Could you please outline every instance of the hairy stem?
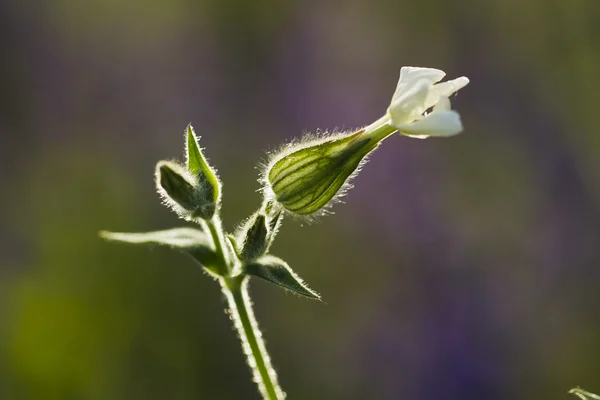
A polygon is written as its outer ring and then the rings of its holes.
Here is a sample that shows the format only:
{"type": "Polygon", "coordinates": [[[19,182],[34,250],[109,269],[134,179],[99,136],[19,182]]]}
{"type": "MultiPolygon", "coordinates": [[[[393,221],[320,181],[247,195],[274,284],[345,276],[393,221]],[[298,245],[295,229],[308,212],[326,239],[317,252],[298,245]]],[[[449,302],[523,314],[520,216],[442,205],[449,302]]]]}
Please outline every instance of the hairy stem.
{"type": "Polygon", "coordinates": [[[230,311],[230,315],[238,332],[249,365],[253,373],[254,380],[257,384],[264,399],[273,400],[278,400],[285,399],[285,394],[279,386],[276,373],[271,364],[271,361],[266,349],[264,342],[252,309],[252,304],[248,292],[248,276],[240,276],[235,278],[223,279],[222,282],[223,290],[228,300],[230,311]]]}
{"type": "Polygon", "coordinates": [[[215,249],[218,256],[219,269],[225,273],[220,280],[223,291],[228,301],[230,315],[242,343],[242,347],[260,392],[265,400],[280,400],[285,399],[285,394],[281,389],[277,381],[277,375],[271,364],[270,358],[268,354],[252,308],[252,304],[248,291],[248,283],[249,277],[244,275],[232,276],[236,272],[228,251],[220,221],[216,216],[205,222],[215,244],[215,249]]]}
{"type": "Polygon", "coordinates": [[[214,242],[216,253],[219,258],[219,269],[225,274],[229,275],[233,269],[232,263],[231,263],[224,236],[222,232],[221,221],[215,216],[206,222],[207,225],[214,242]]]}

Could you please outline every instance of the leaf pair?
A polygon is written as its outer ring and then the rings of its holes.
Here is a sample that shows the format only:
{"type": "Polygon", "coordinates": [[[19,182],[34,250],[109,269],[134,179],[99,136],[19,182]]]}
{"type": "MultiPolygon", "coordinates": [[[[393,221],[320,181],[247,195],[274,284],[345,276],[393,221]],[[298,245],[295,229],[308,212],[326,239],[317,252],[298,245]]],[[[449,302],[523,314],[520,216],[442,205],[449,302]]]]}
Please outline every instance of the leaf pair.
{"type": "MultiPolygon", "coordinates": [[[[192,228],[176,228],[167,230],[138,233],[109,232],[105,231],[100,232],[100,236],[111,241],[134,244],[159,245],[182,251],[191,256],[211,273],[215,273],[213,267],[216,263],[217,257],[212,239],[207,234],[200,230],[192,228]]],[[[265,255],[245,265],[244,273],[264,279],[281,287],[303,296],[315,299],[320,299],[319,295],[308,287],[293,271],[285,261],[272,255],[265,255]]]]}

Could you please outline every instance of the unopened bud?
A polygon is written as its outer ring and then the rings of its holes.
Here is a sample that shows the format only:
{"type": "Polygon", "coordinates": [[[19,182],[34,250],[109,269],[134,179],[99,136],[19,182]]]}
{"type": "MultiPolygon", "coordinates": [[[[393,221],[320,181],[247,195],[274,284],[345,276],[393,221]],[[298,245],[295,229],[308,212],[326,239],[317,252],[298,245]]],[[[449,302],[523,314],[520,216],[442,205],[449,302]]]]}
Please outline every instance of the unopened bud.
{"type": "Polygon", "coordinates": [[[307,215],[316,213],[323,209],[334,199],[344,194],[345,185],[357,170],[368,153],[378,145],[371,137],[365,137],[363,129],[352,134],[338,137],[322,139],[313,143],[303,144],[296,150],[284,150],[281,155],[276,155],[269,165],[265,175],[266,190],[276,201],[288,211],[294,214],[307,215]]]}
{"type": "Polygon", "coordinates": [[[196,179],[188,171],[178,164],[166,161],[162,161],[157,164],[156,173],[156,179],[157,189],[164,199],[166,204],[182,217],[188,219],[197,218],[210,219],[214,213],[216,208],[216,203],[214,202],[212,190],[207,190],[207,185],[200,185],[196,179]]]}
{"type": "Polygon", "coordinates": [[[240,252],[241,259],[248,261],[253,260],[263,255],[267,252],[269,244],[268,237],[268,229],[266,216],[262,213],[258,213],[251,219],[242,231],[242,246],[240,252]]]}

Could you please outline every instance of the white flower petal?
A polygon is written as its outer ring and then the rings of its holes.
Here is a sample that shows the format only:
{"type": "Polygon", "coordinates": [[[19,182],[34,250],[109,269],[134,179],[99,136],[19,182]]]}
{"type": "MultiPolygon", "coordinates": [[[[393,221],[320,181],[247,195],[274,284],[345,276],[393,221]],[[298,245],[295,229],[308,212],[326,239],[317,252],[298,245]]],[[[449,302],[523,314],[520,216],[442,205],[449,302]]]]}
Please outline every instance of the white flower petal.
{"type": "Polygon", "coordinates": [[[403,93],[401,92],[408,90],[418,82],[421,80],[426,80],[431,85],[432,85],[439,81],[445,76],[445,72],[437,69],[417,67],[401,67],[400,76],[395,93],[392,98],[392,102],[403,93]]]}
{"type": "Polygon", "coordinates": [[[455,111],[441,111],[437,112],[433,112],[425,117],[412,123],[395,126],[399,131],[410,136],[418,135],[439,136],[452,136],[460,133],[463,129],[459,114],[455,111]]]}
{"type": "Polygon", "coordinates": [[[398,82],[403,83],[415,82],[419,80],[424,79],[428,80],[432,84],[438,82],[445,76],[445,72],[441,70],[432,68],[418,67],[402,67],[400,73],[400,78],[398,82]]]}
{"type": "Polygon", "coordinates": [[[411,122],[418,118],[425,110],[424,103],[428,96],[431,85],[426,80],[422,80],[407,90],[402,92],[400,96],[391,103],[388,111],[392,125],[402,124],[411,122]]]}
{"type": "Polygon", "coordinates": [[[442,97],[449,97],[456,92],[465,86],[469,83],[469,79],[465,77],[460,77],[453,80],[445,82],[440,83],[433,86],[430,90],[426,102],[425,100],[426,108],[434,106],[440,99],[442,97]]]}
{"type": "Polygon", "coordinates": [[[399,132],[404,136],[406,136],[411,138],[420,139],[425,139],[429,138],[429,135],[417,135],[409,134],[405,132],[399,132]]]}
{"type": "Polygon", "coordinates": [[[439,101],[435,104],[433,108],[433,112],[446,111],[450,111],[451,107],[450,101],[448,97],[440,97],[439,101]]]}

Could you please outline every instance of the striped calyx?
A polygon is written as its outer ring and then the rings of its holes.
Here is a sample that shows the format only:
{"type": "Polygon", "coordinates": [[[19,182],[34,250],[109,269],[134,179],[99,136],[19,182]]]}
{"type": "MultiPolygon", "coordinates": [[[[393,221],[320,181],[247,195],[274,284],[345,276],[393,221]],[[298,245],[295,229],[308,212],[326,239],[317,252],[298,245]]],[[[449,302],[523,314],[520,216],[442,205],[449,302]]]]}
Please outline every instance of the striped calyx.
{"type": "Polygon", "coordinates": [[[317,213],[322,210],[334,199],[343,194],[347,182],[358,169],[367,154],[375,148],[377,144],[372,138],[363,136],[365,131],[361,130],[355,133],[322,139],[300,145],[298,149],[284,150],[283,154],[276,155],[266,171],[266,177],[267,190],[280,205],[293,214],[306,215],[317,213]]]}

